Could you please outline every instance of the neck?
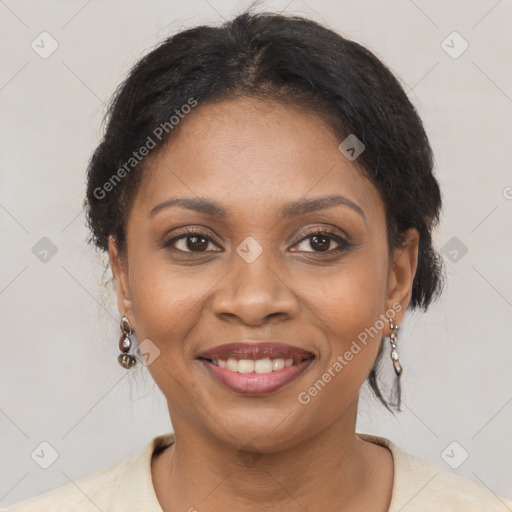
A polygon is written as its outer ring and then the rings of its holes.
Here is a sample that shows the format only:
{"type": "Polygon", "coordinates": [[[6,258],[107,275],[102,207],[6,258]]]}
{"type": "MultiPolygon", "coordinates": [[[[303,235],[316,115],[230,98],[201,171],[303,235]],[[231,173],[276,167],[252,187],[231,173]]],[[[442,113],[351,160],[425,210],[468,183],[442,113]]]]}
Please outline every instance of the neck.
{"type": "Polygon", "coordinates": [[[153,468],[155,490],[164,511],[177,510],[196,510],[220,511],[226,509],[226,503],[236,503],[236,510],[247,512],[266,510],[292,511],[305,509],[309,511],[333,509],[334,502],[339,505],[336,509],[342,511],[363,510],[368,504],[368,489],[380,478],[375,469],[376,453],[375,446],[360,439],[355,435],[355,424],[357,409],[357,403],[348,413],[341,416],[326,429],[297,443],[290,448],[269,453],[236,449],[190,425],[174,420],[175,443],[156,459],[153,468]]]}

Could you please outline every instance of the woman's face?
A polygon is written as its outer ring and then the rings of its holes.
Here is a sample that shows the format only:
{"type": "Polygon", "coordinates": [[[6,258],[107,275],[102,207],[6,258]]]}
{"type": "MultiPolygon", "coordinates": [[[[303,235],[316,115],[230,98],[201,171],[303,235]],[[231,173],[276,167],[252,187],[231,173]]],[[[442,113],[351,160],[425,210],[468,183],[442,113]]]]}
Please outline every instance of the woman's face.
{"type": "Polygon", "coordinates": [[[197,107],[180,125],[169,143],[147,160],[144,178],[127,218],[127,258],[119,257],[112,239],[109,252],[117,283],[120,312],[128,317],[139,341],[149,347],[149,370],[167,400],[175,430],[185,424],[238,448],[250,441],[267,451],[291,446],[348,417],[355,421],[358,391],[374,364],[382,334],[390,334],[385,312],[399,323],[409,302],[417,255],[417,232],[409,231],[407,249],[388,254],[384,205],[376,188],[363,176],[355,161],[350,161],[338,148],[341,141],[319,117],[297,108],[251,98],[240,98],[197,107]],[[237,342],[213,355],[205,353],[211,348],[237,342]],[[251,347],[256,341],[286,344],[251,347]],[[226,368],[222,360],[232,359],[226,368]]]}

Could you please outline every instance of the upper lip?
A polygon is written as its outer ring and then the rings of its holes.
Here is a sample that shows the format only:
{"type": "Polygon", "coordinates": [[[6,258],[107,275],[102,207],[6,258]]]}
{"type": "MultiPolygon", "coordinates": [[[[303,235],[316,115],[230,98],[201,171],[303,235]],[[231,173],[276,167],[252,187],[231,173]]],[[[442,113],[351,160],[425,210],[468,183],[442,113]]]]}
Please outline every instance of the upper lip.
{"type": "Polygon", "coordinates": [[[196,357],[200,358],[214,360],[227,360],[228,358],[253,360],[266,358],[275,359],[281,358],[286,359],[293,359],[295,363],[315,356],[312,353],[299,347],[280,342],[253,342],[246,340],[247,341],[234,342],[217,346],[202,352],[196,357]]]}

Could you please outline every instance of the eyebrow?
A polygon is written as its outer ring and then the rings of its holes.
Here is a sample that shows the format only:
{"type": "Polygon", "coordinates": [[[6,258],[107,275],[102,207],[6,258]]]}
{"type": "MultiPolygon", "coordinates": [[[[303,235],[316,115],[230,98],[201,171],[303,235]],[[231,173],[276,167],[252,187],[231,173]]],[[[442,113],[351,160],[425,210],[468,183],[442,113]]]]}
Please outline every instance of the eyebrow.
{"type": "MultiPolygon", "coordinates": [[[[336,206],[345,206],[350,208],[366,219],[365,211],[358,205],[344,196],[338,195],[330,195],[321,197],[309,199],[302,199],[288,203],[280,208],[280,213],[282,218],[289,218],[336,206]]],[[[203,198],[171,198],[152,208],[150,212],[151,218],[163,210],[171,207],[176,206],[225,219],[229,215],[229,211],[217,203],[213,201],[203,198]]]]}
{"type": "Polygon", "coordinates": [[[225,218],[228,214],[226,210],[218,204],[212,201],[202,198],[171,198],[151,208],[150,214],[151,218],[161,211],[170,207],[177,206],[204,214],[216,216],[223,218],[225,218]]]}
{"type": "Polygon", "coordinates": [[[309,199],[303,199],[293,202],[287,204],[281,208],[281,214],[284,218],[288,218],[336,206],[346,206],[357,212],[360,215],[366,220],[366,216],[364,210],[358,205],[344,196],[338,195],[330,195],[328,196],[309,199]]]}

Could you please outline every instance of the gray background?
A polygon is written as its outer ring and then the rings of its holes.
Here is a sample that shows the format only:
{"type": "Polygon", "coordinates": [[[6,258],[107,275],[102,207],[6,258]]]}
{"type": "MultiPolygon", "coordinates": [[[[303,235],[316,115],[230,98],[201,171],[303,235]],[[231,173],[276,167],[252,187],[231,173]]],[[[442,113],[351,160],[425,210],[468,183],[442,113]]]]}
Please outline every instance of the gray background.
{"type": "MultiPolygon", "coordinates": [[[[152,437],[172,429],[163,397],[144,370],[126,372],[117,364],[118,316],[111,287],[103,287],[105,261],[87,245],[82,206],[86,163],[99,138],[105,102],[133,63],[159,40],[180,29],[204,22],[217,23],[244,9],[249,2],[222,0],[119,2],[108,0],[0,1],[1,66],[0,99],[2,105],[0,218],[1,240],[0,295],[1,347],[0,370],[0,505],[5,506],[79,478],[139,452],[152,437]],[[32,40],[40,52],[51,50],[51,40],[39,34],[46,30],[58,44],[58,49],[45,59],[31,48],[32,40]],[[39,465],[51,462],[52,449],[39,444],[46,440],[59,455],[47,470],[39,465]],[[45,457],[30,457],[34,450],[45,457]]],[[[444,215],[435,240],[445,256],[448,282],[441,300],[426,314],[409,316],[399,334],[399,348],[404,369],[404,412],[393,417],[363,389],[358,430],[384,436],[411,452],[431,460],[502,495],[512,497],[512,445],[510,441],[512,410],[510,321],[511,317],[511,237],[512,179],[510,175],[511,107],[511,3],[505,0],[438,1],[285,1],[265,2],[258,8],[307,15],[368,46],[398,74],[423,119],[436,155],[436,171],[444,193],[444,215]],[[460,55],[465,40],[470,46],[460,55]]]]}

